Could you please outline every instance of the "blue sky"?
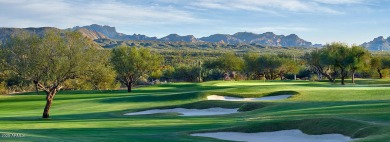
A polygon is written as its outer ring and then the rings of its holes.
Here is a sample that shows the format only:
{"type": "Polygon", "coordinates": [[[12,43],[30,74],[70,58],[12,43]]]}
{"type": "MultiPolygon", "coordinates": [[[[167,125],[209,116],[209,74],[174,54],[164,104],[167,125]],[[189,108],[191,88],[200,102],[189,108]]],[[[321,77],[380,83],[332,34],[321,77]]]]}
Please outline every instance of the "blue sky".
{"type": "Polygon", "coordinates": [[[192,34],[198,38],[216,33],[231,34],[244,31],[257,33],[272,32],[287,35],[293,33],[308,41],[323,44],[335,41],[345,42],[351,44],[355,43],[359,44],[369,41],[378,36],[390,37],[390,0],[103,0],[94,1],[86,0],[53,0],[49,1],[43,0],[0,0],[0,27],[39,27],[46,26],[62,28],[95,24],[115,26],[118,32],[129,34],[134,33],[160,37],[173,33],[184,35],[192,34]]]}

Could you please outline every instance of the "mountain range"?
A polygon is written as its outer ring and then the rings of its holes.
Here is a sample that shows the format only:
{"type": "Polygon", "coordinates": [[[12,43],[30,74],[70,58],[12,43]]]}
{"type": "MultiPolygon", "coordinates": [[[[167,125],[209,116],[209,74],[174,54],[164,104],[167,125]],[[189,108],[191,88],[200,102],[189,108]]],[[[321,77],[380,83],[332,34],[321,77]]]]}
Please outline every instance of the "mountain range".
{"type": "MultiPolygon", "coordinates": [[[[271,32],[261,33],[263,34],[258,34],[250,32],[239,32],[232,35],[228,34],[214,34],[206,37],[196,38],[195,36],[191,35],[182,36],[177,34],[171,34],[161,38],[154,37],[150,37],[145,35],[137,34],[129,35],[117,32],[115,27],[108,26],[104,25],[93,24],[88,26],[78,26],[64,30],[73,31],[78,31],[86,37],[91,39],[98,43],[102,42],[109,43],[111,42],[114,43],[121,41],[133,40],[138,41],[145,41],[168,42],[187,42],[191,43],[204,42],[216,43],[229,44],[256,44],[265,46],[284,47],[322,47],[322,44],[313,44],[300,38],[300,37],[295,34],[286,35],[277,35],[271,32]]],[[[38,28],[0,28],[0,42],[3,42],[11,37],[11,36],[23,33],[23,32],[36,34],[42,37],[46,31],[53,30],[62,30],[57,28],[51,27],[40,27],[38,28]]],[[[386,40],[382,35],[372,41],[363,43],[362,45],[369,50],[390,50],[390,36],[386,40]]],[[[114,47],[112,46],[106,46],[109,47],[114,47]]]]}
{"type": "Polygon", "coordinates": [[[115,27],[96,25],[98,24],[92,24],[92,25],[80,27],[78,26],[68,29],[69,30],[74,31],[78,31],[82,33],[86,36],[92,39],[108,39],[106,38],[117,40],[157,40],[157,38],[155,37],[146,37],[148,36],[138,34],[128,35],[121,33],[119,33],[117,32],[115,27]],[[103,35],[106,37],[101,37],[98,35],[103,35]]]}
{"type": "Polygon", "coordinates": [[[181,36],[177,34],[171,34],[162,38],[150,37],[143,35],[137,34],[129,35],[118,33],[114,27],[97,25],[98,24],[92,24],[92,25],[80,27],[75,27],[68,30],[79,31],[88,37],[95,40],[97,39],[108,38],[114,40],[141,40],[150,41],[173,42],[214,42],[230,44],[240,44],[238,43],[247,44],[258,44],[268,46],[296,47],[313,47],[313,44],[298,37],[297,35],[293,34],[287,36],[281,35],[277,35],[271,32],[267,32],[262,34],[257,34],[249,32],[239,32],[232,35],[226,34],[217,34],[211,35],[207,37],[197,38],[192,35],[181,36]],[[105,37],[100,35],[105,35],[105,37]]]}
{"type": "Polygon", "coordinates": [[[43,36],[46,32],[53,30],[60,30],[60,29],[49,27],[42,27],[38,28],[0,28],[0,43],[2,43],[4,42],[11,37],[16,35],[24,33],[35,34],[39,36],[43,36]]]}

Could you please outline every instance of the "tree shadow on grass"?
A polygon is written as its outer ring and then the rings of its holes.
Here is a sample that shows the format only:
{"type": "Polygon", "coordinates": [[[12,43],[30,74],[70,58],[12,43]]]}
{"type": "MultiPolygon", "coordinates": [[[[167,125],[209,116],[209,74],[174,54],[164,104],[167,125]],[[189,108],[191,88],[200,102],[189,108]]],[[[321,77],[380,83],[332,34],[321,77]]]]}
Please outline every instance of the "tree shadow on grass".
{"type": "MultiPolygon", "coordinates": [[[[341,134],[355,138],[362,138],[382,134],[388,134],[389,128],[365,123],[348,119],[332,118],[312,118],[310,119],[286,120],[276,120],[256,122],[247,122],[233,123],[229,121],[217,123],[210,122],[204,121],[206,122],[191,123],[191,121],[187,121],[182,123],[171,123],[166,125],[152,124],[148,123],[148,121],[143,122],[141,121],[139,125],[133,126],[126,125],[122,126],[111,126],[106,122],[101,121],[102,125],[97,128],[92,128],[86,124],[83,128],[64,128],[28,129],[30,128],[7,131],[5,133],[23,133],[27,136],[16,140],[43,141],[41,140],[50,141],[123,141],[197,141],[214,140],[200,137],[191,137],[189,133],[210,132],[244,132],[248,133],[263,132],[270,132],[274,131],[298,129],[307,134],[315,135],[336,133],[341,134]],[[146,124],[143,126],[138,126],[144,123],[146,124]]],[[[135,122],[128,120],[121,120],[130,123],[135,122]]],[[[83,121],[87,122],[90,120],[85,120],[83,121]]],[[[61,125],[65,125],[58,122],[61,125]]]]}
{"type": "MultiPolygon", "coordinates": [[[[7,121],[16,121],[14,122],[24,121],[34,123],[38,123],[42,122],[47,123],[57,123],[63,121],[84,121],[87,119],[91,119],[95,121],[104,120],[110,121],[110,119],[125,119],[129,118],[134,119],[140,118],[143,119],[147,118],[148,119],[152,118],[165,119],[169,119],[178,118],[177,113],[166,113],[146,115],[126,116],[125,113],[142,111],[146,110],[155,109],[167,109],[176,108],[199,109],[203,109],[219,107],[220,108],[239,108],[239,111],[249,111],[265,107],[270,103],[256,102],[238,102],[240,101],[235,102],[217,101],[198,101],[195,102],[177,105],[170,105],[158,107],[153,107],[139,108],[135,109],[129,108],[117,111],[110,111],[90,113],[74,114],[58,114],[52,113],[50,119],[42,119],[39,112],[36,116],[16,117],[18,116],[12,117],[0,117],[0,120],[7,121]]],[[[219,116],[200,116],[203,117],[226,117],[223,115],[219,116]]],[[[237,117],[241,117],[239,114],[237,117]]]]}
{"type": "Polygon", "coordinates": [[[120,97],[103,99],[98,102],[105,103],[113,103],[138,102],[155,102],[170,101],[187,100],[191,100],[198,99],[202,97],[202,93],[200,92],[193,92],[189,93],[176,93],[172,95],[151,95],[153,94],[148,95],[144,95],[128,96],[124,96],[120,97]]]}
{"type": "Polygon", "coordinates": [[[200,137],[193,137],[184,132],[194,130],[215,128],[222,127],[226,126],[228,124],[185,124],[179,123],[175,125],[162,126],[142,127],[118,127],[96,128],[65,128],[43,129],[24,129],[11,131],[7,131],[7,133],[21,133],[26,134],[25,137],[19,138],[12,138],[4,139],[0,138],[0,140],[10,140],[33,141],[118,141],[122,141],[126,142],[131,141],[146,141],[151,142],[174,141],[206,141],[219,141],[200,137]]]}
{"type": "MultiPolygon", "coordinates": [[[[160,98],[162,102],[171,99],[176,100],[185,99],[185,97],[189,97],[189,99],[193,99],[192,95],[187,92],[199,92],[213,90],[231,88],[229,87],[205,86],[201,86],[198,84],[191,83],[193,84],[166,84],[158,86],[160,87],[170,87],[167,89],[147,89],[147,87],[139,89],[134,89],[133,92],[128,92],[125,90],[115,90],[111,91],[107,90],[102,91],[96,90],[81,90],[75,91],[67,90],[61,91],[56,95],[55,100],[61,100],[84,99],[102,99],[107,98],[108,100],[112,99],[113,101],[118,100],[118,102],[127,102],[125,101],[134,102],[159,101],[160,98]],[[174,96],[169,97],[170,93],[174,96]],[[186,94],[188,95],[179,95],[180,94],[186,94]],[[121,100],[122,97],[125,100],[121,100]],[[155,95],[158,94],[159,96],[155,95]]],[[[35,91],[21,94],[13,95],[16,97],[11,97],[6,99],[0,100],[0,102],[8,102],[29,101],[41,101],[45,99],[45,95],[41,94],[44,92],[39,93],[42,95],[35,95],[35,91]],[[29,98],[24,97],[24,96],[28,96],[29,98]],[[23,97],[18,97],[22,95],[23,97]]]]}
{"type": "Polygon", "coordinates": [[[233,87],[225,86],[203,86],[199,84],[195,83],[179,83],[175,84],[164,84],[156,86],[154,87],[160,87],[164,89],[155,89],[157,90],[151,89],[146,88],[148,87],[138,89],[134,89],[131,93],[128,94],[135,93],[147,93],[166,92],[178,92],[197,91],[206,91],[211,90],[224,89],[231,88],[233,87]],[[166,89],[167,88],[169,89],[166,89]]]}
{"type": "MultiPolygon", "coordinates": [[[[127,92],[127,90],[62,90],[57,93],[57,95],[77,95],[86,94],[84,95],[91,94],[124,94],[139,93],[143,93],[164,92],[176,92],[188,89],[193,90],[197,90],[202,89],[200,90],[209,89],[219,89],[222,87],[206,86],[201,86],[200,84],[194,83],[177,83],[173,84],[169,84],[155,85],[142,87],[133,89],[132,92],[127,92]],[[155,89],[157,90],[151,89],[147,89],[150,87],[161,87],[162,89],[155,89]],[[163,89],[164,88],[170,88],[168,89],[163,89]]],[[[19,96],[32,95],[36,95],[36,92],[22,92],[24,93],[15,94],[13,95],[19,96]]],[[[46,96],[45,92],[41,91],[39,91],[39,95],[46,96]]]]}
{"type": "Polygon", "coordinates": [[[175,88],[160,90],[135,90],[133,93],[137,94],[135,95],[130,94],[127,96],[125,96],[113,98],[109,98],[101,100],[100,102],[105,103],[113,103],[134,102],[156,102],[169,101],[190,100],[200,99],[204,97],[205,97],[207,91],[231,88],[229,87],[216,87],[218,86],[207,87],[197,86],[199,85],[195,84],[195,88],[193,84],[189,84],[191,85],[191,90],[182,90],[178,91],[178,89],[183,89],[181,85],[177,86],[177,84],[175,88]]]}

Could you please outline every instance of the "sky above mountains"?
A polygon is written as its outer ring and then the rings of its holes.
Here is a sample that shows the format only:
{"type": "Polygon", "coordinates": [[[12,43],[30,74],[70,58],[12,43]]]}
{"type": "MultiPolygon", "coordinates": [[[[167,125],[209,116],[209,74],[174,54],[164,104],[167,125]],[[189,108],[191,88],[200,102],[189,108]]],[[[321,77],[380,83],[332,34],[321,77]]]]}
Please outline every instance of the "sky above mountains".
{"type": "Polygon", "coordinates": [[[42,0],[0,0],[0,27],[15,27],[19,28],[48,26],[62,28],[62,29],[93,24],[115,26],[118,32],[129,34],[137,33],[152,36],[162,37],[172,33],[183,35],[191,34],[199,38],[205,36],[218,33],[223,34],[231,34],[245,31],[257,33],[271,32],[287,35],[293,33],[308,41],[323,44],[335,41],[360,44],[379,36],[390,37],[390,19],[388,15],[390,11],[390,0],[91,0],[54,0],[50,1],[42,0]]]}

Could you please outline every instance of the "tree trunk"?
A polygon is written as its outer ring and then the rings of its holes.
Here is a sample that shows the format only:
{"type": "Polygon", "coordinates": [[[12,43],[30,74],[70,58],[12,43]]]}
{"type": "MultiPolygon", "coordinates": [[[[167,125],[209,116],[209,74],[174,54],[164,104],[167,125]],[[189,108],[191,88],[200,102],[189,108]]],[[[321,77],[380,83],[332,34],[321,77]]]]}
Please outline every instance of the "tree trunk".
{"type": "Polygon", "coordinates": [[[323,75],[330,81],[328,82],[334,82],[334,80],[331,76],[326,74],[327,75],[323,75]]]}
{"type": "Polygon", "coordinates": [[[38,83],[35,83],[35,86],[36,94],[39,95],[38,83]]]}
{"type": "Polygon", "coordinates": [[[324,72],[321,72],[322,75],[326,77],[329,81],[330,82],[334,82],[334,80],[331,75],[328,74],[324,72]]]}
{"type": "Polygon", "coordinates": [[[126,86],[128,87],[127,91],[130,92],[132,92],[132,87],[130,86],[126,86]]]}
{"type": "Polygon", "coordinates": [[[132,83],[130,82],[128,82],[126,86],[127,86],[128,89],[127,90],[128,92],[132,92],[132,83]]]}
{"type": "Polygon", "coordinates": [[[46,92],[47,96],[46,97],[46,103],[43,114],[42,118],[49,118],[49,113],[52,103],[53,100],[56,93],[56,89],[51,89],[50,92],[46,92]]]}
{"type": "Polygon", "coordinates": [[[335,83],[336,81],[337,72],[333,72],[332,75],[332,82],[335,83]]]}
{"type": "MultiPolygon", "coordinates": [[[[201,73],[202,70],[200,68],[199,73],[199,81],[198,79],[199,83],[202,82],[201,73]]],[[[200,67],[200,63],[199,61],[199,65],[200,67]]]]}
{"type": "Polygon", "coordinates": [[[341,85],[345,85],[345,80],[346,74],[344,69],[341,69],[341,85]]]}
{"type": "Polygon", "coordinates": [[[377,69],[378,74],[379,72],[380,79],[384,78],[383,77],[383,76],[380,69],[377,69]]]}
{"type": "Polygon", "coordinates": [[[45,106],[42,118],[46,118],[44,119],[49,118],[49,114],[50,108],[52,104],[52,100],[48,99],[47,98],[46,106],[45,106]]]}
{"type": "Polygon", "coordinates": [[[318,79],[317,77],[318,81],[321,81],[322,79],[322,74],[321,73],[317,73],[317,75],[318,79]]]}
{"type": "Polygon", "coordinates": [[[355,83],[355,71],[353,71],[352,74],[352,83],[355,83]]]}
{"type": "Polygon", "coordinates": [[[334,84],[336,82],[336,78],[337,74],[336,68],[337,67],[333,66],[333,68],[332,79],[334,84]]]}

